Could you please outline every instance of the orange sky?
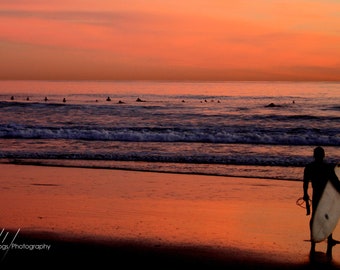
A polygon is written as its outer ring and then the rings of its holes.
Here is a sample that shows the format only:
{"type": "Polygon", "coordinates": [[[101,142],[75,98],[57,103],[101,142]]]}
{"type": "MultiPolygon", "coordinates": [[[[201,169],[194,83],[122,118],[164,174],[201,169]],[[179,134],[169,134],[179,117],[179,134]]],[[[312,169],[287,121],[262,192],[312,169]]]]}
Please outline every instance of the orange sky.
{"type": "Polygon", "coordinates": [[[200,0],[175,1],[171,0],[32,0],[2,0],[0,10],[0,79],[21,79],[122,80],[150,79],[155,80],[324,80],[340,80],[340,0],[258,0],[254,1],[200,0]]]}

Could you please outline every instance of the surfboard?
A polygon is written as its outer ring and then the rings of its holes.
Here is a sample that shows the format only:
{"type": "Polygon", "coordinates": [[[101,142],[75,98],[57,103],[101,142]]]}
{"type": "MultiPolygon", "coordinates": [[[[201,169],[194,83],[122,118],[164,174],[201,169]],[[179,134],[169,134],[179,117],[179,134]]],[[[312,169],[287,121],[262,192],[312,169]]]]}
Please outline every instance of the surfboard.
{"type": "MultiPolygon", "coordinates": [[[[325,188],[318,205],[315,211],[314,218],[312,225],[311,237],[313,242],[320,242],[326,239],[334,230],[337,224],[340,217],[340,194],[333,186],[329,180],[325,188]]],[[[340,180],[340,162],[335,167],[335,173],[340,180]]]]}

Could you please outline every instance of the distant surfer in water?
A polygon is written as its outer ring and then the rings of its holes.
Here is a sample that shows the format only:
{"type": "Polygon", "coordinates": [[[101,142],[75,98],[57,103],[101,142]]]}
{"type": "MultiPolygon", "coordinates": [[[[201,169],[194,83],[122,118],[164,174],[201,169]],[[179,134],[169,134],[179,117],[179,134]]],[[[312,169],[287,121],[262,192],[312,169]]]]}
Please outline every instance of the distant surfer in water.
{"type": "MultiPolygon", "coordinates": [[[[304,195],[303,198],[307,205],[309,202],[308,187],[310,181],[312,186],[312,213],[310,221],[310,231],[311,231],[314,215],[316,208],[318,204],[328,181],[331,181],[336,190],[340,193],[340,183],[334,171],[334,167],[324,161],[325,153],[324,149],[319,146],[314,149],[314,161],[310,163],[306,166],[304,170],[303,183],[303,191],[304,195]]],[[[332,234],[329,234],[327,241],[327,250],[326,252],[328,256],[332,257],[332,248],[337,242],[332,238],[332,234]]],[[[311,247],[310,254],[312,257],[315,253],[315,247],[316,243],[313,241],[311,236],[311,247]]],[[[307,215],[309,214],[307,211],[307,215]]]]}

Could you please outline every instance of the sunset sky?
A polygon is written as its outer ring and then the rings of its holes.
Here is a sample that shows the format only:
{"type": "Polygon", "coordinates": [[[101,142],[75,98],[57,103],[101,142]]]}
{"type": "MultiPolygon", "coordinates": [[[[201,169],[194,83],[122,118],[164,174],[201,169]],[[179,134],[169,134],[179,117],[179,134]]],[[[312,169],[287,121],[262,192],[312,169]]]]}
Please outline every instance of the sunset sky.
{"type": "Polygon", "coordinates": [[[1,0],[0,11],[0,79],[97,80],[285,80],[340,80],[340,0],[239,0],[235,1],[221,0],[187,0],[183,1],[161,0],[1,0]]]}

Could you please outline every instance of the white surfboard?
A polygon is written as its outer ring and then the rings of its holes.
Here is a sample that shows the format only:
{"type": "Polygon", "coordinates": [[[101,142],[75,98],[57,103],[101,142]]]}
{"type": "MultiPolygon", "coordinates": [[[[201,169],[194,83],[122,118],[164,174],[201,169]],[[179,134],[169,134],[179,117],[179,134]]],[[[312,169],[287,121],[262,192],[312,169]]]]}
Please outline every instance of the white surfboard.
{"type": "MultiPolygon", "coordinates": [[[[337,224],[340,217],[340,194],[333,186],[329,180],[322,195],[316,210],[315,211],[314,219],[312,225],[311,237],[314,242],[320,242],[326,239],[334,230],[337,224]]],[[[340,180],[340,162],[335,167],[335,173],[340,180]]]]}

